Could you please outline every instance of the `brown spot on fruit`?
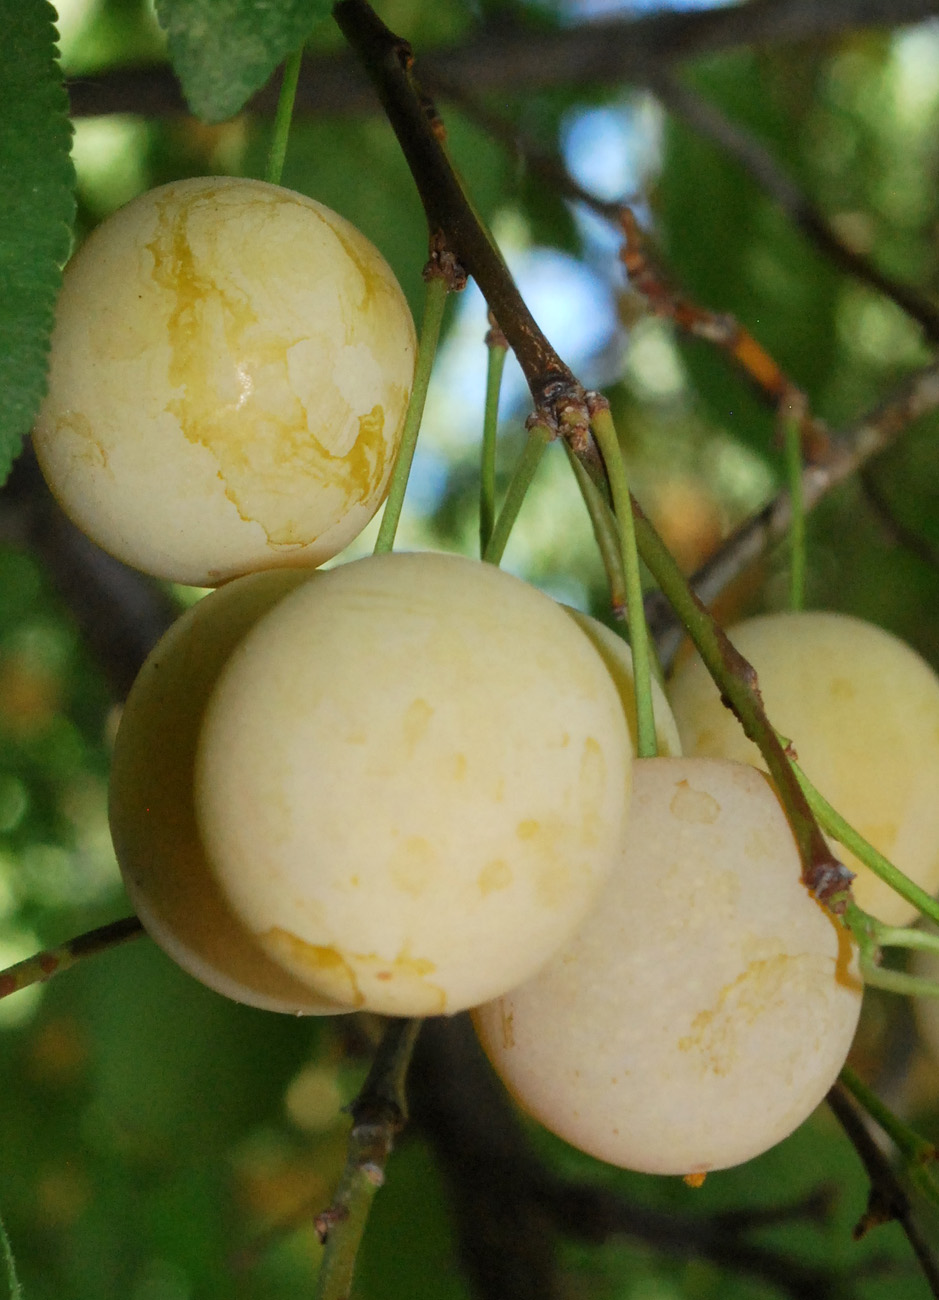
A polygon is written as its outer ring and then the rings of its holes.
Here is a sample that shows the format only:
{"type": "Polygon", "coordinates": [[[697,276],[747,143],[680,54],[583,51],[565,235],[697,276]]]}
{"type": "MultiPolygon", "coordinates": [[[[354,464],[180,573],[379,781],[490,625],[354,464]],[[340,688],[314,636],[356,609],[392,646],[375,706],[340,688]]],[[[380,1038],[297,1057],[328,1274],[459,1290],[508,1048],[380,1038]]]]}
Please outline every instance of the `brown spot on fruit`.
{"type": "Polygon", "coordinates": [[[672,815],[684,822],[706,825],[714,824],[720,814],[720,804],[711,796],[703,791],[697,791],[692,788],[687,780],[682,780],[678,784],[670,805],[672,815]]]}

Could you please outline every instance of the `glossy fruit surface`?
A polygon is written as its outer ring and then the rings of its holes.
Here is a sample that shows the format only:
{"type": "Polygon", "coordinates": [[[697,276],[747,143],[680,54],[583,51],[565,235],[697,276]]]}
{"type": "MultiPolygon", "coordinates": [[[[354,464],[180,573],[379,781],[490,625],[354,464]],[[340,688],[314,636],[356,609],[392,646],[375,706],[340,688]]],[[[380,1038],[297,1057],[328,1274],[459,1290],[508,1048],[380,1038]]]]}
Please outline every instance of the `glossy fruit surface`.
{"type": "Polygon", "coordinates": [[[363,528],[384,498],[414,375],[415,334],[409,309],[392,272],[372,244],[340,216],[305,196],[254,180],[211,177],[175,182],[142,195],[96,228],[67,268],[52,344],[49,390],[36,424],[33,441],[46,478],[65,510],[89,536],[121,559],[158,577],[209,586],[244,572],[280,565],[316,565],[339,552],[363,528]]]}
{"type": "Polygon", "coordinates": [[[393,553],[327,570],[280,602],[239,644],[221,676],[206,713],[197,761],[196,815],[223,888],[267,952],[322,995],[353,1007],[406,1015],[454,1012],[496,995],[531,975],[571,933],[614,865],[625,828],[632,754],[617,694],[604,663],[572,619],[548,597],[496,568],[452,555],[393,553]]]}
{"type": "Polygon", "coordinates": [[[520,1104],[559,1136],[604,1161],[646,1173],[693,1174],[741,1163],[783,1139],[820,1103],[844,1061],[859,1015],[861,992],[849,937],[801,884],[798,851],[780,804],[765,775],[751,767],[717,760],[660,758],[636,761],[629,823],[620,862],[573,939],[533,979],[473,1013],[480,1038],[497,1071],[520,1104]]]}
{"type": "MultiPolygon", "coordinates": [[[[931,667],[904,642],[875,626],[845,614],[822,612],[775,613],[748,620],[728,629],[732,641],[756,669],[770,722],[790,741],[808,777],[832,805],[864,837],[930,894],[939,886],[939,678],[931,667]]],[[[724,757],[763,766],[762,757],[722,701],[703,664],[696,657],[679,666],[668,690],[685,753],[724,757]]],[[[917,912],[844,850],[840,855],[857,876],[853,889],[859,905],[889,924],[907,924],[917,912]]]]}
{"type": "Polygon", "coordinates": [[[301,583],[318,578],[295,570],[276,570],[236,579],[189,609],[168,631],[146,661],[125,704],[115,744],[111,778],[109,815],[115,850],[131,902],[149,934],[188,973],[231,999],[269,1010],[309,1014],[326,1013],[341,1009],[314,994],[270,958],[235,914],[221,892],[196,827],[192,797],[194,757],[206,701],[232,649],[256,621],[301,583]]]}

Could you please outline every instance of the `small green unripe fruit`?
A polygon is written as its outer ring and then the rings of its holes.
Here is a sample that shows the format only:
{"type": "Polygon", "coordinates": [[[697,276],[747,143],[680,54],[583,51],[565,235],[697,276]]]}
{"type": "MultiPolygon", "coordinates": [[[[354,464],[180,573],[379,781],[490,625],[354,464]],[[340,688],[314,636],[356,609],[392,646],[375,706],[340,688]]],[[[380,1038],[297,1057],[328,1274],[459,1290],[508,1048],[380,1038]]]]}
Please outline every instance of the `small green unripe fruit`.
{"type": "Polygon", "coordinates": [[[127,563],[165,579],[211,586],[237,574],[280,565],[316,565],[333,556],[359,533],[383,500],[409,397],[416,349],[413,322],[400,287],[380,254],[350,223],[308,197],[255,180],[210,177],[176,182],[143,194],[93,231],[66,270],[51,348],[49,391],[33,430],[36,452],[50,487],[72,519],[95,541],[127,563]]]}
{"type": "Polygon", "coordinates": [[[319,994],[349,1006],[402,1015],[449,1013],[474,1005],[526,979],[563,943],[588,909],[617,858],[628,808],[631,747],[617,693],[605,664],[575,622],[552,599],[494,567],[451,555],[390,553],[325,571],[284,599],[236,646],[206,709],[196,764],[195,807],[201,835],[224,893],[265,950],[319,994]]]}
{"type": "Polygon", "coordinates": [[[235,579],[188,610],[166,633],[145,663],[125,704],[116,740],[111,775],[109,813],[113,841],[129,897],[148,933],[183,969],[214,990],[240,1002],[270,1010],[303,1014],[324,1014],[343,1010],[303,985],[269,957],[223,896],[199,835],[193,808],[193,772],[196,748],[206,704],[220,672],[233,649],[254,623],[301,583],[319,577],[296,570],[275,570],[235,579]]]}
{"type": "Polygon", "coordinates": [[[697,1174],[746,1161],[786,1137],[823,1098],[843,1064],[859,1017],[861,990],[851,938],[801,884],[799,851],[777,797],[766,776],[753,767],[711,759],[661,758],[634,762],[633,798],[621,858],[587,918],[566,945],[528,982],[474,1012],[477,1030],[494,1067],[520,1104],[551,1130],[586,1152],[615,1165],[647,1173],[697,1174]]]}
{"type": "MultiPolygon", "coordinates": [[[[776,613],[747,620],[728,630],[731,640],[756,669],[769,721],[792,743],[801,767],[828,802],[866,839],[929,894],[939,886],[939,677],[913,649],[886,631],[846,614],[813,611],[776,613]]],[[[699,658],[679,665],[668,691],[686,754],[714,756],[765,766],[759,750],[746,738],[699,658]]],[[[839,854],[857,877],[853,886],[857,904],[890,925],[907,924],[917,911],[845,850],[839,854]]]]}

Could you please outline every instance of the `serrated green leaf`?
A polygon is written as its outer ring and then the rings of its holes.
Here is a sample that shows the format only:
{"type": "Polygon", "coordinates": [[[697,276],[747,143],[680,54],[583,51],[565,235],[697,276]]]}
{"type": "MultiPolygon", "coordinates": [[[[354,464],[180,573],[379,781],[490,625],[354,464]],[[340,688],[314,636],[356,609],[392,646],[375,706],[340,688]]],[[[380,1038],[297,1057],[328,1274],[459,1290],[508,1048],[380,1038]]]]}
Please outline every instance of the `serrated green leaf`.
{"type": "Polygon", "coordinates": [[[281,0],[276,4],[263,4],[255,0],[157,0],[156,9],[160,24],[167,32],[170,57],[193,114],[208,122],[222,122],[239,112],[249,98],[264,85],[278,64],[306,40],[316,22],[330,14],[330,0],[281,0]]]}
{"type": "Polygon", "coordinates": [[[0,483],[5,479],[45,393],[48,347],[62,267],[68,256],[74,212],[74,177],[70,156],[71,131],[67,98],[57,60],[55,10],[46,0],[0,0],[0,46],[5,60],[0,86],[0,175],[4,187],[0,206],[0,483]]]}

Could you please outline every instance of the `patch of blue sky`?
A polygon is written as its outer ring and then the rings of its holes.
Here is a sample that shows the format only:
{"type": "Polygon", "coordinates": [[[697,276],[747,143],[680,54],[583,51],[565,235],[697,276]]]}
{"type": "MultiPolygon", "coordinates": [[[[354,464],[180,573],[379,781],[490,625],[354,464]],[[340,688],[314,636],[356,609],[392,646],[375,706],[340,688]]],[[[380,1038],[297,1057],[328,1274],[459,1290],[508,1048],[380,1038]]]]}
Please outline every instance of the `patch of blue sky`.
{"type": "MultiPolygon", "coordinates": [[[[642,222],[649,216],[643,194],[660,161],[661,113],[649,96],[637,95],[621,103],[571,112],[561,127],[561,150],[568,172],[587,190],[603,200],[629,202],[642,222]]],[[[616,226],[584,204],[574,204],[574,213],[584,248],[585,259],[607,277],[617,264],[622,238],[616,226]]]]}
{"type": "Polygon", "coordinates": [[[614,16],[625,17],[645,15],[656,12],[685,11],[725,7],[737,0],[562,0],[559,9],[561,16],[569,21],[577,22],[589,19],[614,16]]]}
{"type": "Polygon", "coordinates": [[[408,509],[412,509],[422,516],[430,516],[442,500],[447,487],[448,473],[448,460],[438,451],[427,447],[425,438],[421,438],[416,449],[408,480],[407,497],[408,509]]]}
{"type": "Polygon", "coordinates": [[[628,105],[579,110],[568,116],[562,126],[561,148],[568,170],[582,186],[600,199],[615,201],[636,192],[641,180],[634,143],[636,132],[635,116],[628,105]]]}

